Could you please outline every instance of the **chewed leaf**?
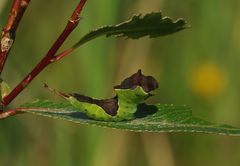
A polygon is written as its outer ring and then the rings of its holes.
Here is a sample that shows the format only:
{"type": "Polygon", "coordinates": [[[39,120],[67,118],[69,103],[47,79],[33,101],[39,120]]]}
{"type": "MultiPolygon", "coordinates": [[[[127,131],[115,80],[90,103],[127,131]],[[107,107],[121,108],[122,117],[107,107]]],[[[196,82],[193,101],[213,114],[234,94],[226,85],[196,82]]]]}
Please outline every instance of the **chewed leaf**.
{"type": "Polygon", "coordinates": [[[105,26],[90,32],[80,39],[80,41],[73,47],[75,48],[91,40],[104,35],[108,36],[122,37],[134,39],[137,39],[145,36],[149,36],[150,38],[154,38],[171,34],[187,28],[186,22],[182,19],[179,19],[175,21],[168,17],[162,17],[162,15],[159,11],[155,13],[150,13],[143,16],[139,15],[136,15],[132,17],[129,21],[124,22],[117,25],[105,26]]]}
{"type": "Polygon", "coordinates": [[[96,120],[111,121],[115,121],[130,120],[135,118],[134,114],[137,110],[138,104],[143,103],[147,98],[151,96],[150,92],[158,88],[158,84],[156,80],[151,76],[144,76],[140,69],[139,71],[126,79],[119,85],[115,86],[116,96],[112,98],[108,99],[95,99],[90,97],[75,93],[66,94],[52,89],[48,87],[46,87],[55,93],[63,97],[67,100],[77,109],[81,112],[85,113],[87,116],[96,120]]]}
{"type": "Polygon", "coordinates": [[[136,118],[132,120],[116,122],[97,121],[90,118],[68,103],[55,103],[47,101],[36,101],[36,102],[25,104],[16,110],[21,111],[32,113],[37,115],[44,116],[56,119],[60,119],[77,123],[90,125],[108,128],[124,130],[136,132],[181,132],[202,133],[219,134],[223,135],[236,136],[240,136],[240,128],[233,127],[229,125],[223,125],[212,123],[206,121],[192,116],[191,108],[184,106],[164,105],[158,104],[154,105],[138,104],[137,110],[135,114],[136,118]]]}

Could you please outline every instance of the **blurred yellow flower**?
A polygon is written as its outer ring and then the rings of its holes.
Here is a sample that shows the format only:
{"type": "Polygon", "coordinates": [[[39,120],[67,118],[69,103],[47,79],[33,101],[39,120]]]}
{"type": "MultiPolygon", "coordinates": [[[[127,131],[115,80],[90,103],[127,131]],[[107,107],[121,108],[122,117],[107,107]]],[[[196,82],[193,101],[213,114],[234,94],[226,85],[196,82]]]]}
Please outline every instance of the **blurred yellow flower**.
{"type": "Polygon", "coordinates": [[[226,77],[225,73],[219,66],[214,63],[209,62],[205,62],[197,66],[193,70],[190,81],[192,92],[196,95],[203,98],[207,99],[215,97],[221,92],[223,91],[226,86],[226,77]]]}

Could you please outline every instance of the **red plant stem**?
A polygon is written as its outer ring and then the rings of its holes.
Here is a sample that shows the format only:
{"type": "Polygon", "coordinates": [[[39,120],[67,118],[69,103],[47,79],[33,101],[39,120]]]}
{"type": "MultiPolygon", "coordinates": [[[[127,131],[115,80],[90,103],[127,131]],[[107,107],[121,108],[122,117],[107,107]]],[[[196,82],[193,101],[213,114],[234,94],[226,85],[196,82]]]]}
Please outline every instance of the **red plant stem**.
{"type": "Polygon", "coordinates": [[[79,22],[79,15],[87,0],[81,0],[76,8],[73,13],[64,30],[62,33],[55,42],[48,52],[44,57],[30,73],[10,92],[10,94],[3,98],[2,103],[5,106],[7,106],[18,94],[22,92],[27,85],[47,66],[51,63],[55,62],[60,59],[56,59],[57,57],[55,55],[58,50],[62,45],[63,43],[73,30],[75,29],[79,22]]]}
{"type": "Polygon", "coordinates": [[[8,20],[5,26],[2,31],[1,39],[0,52],[0,74],[1,74],[3,69],[10,50],[15,39],[16,33],[16,31],[23,15],[30,1],[31,0],[14,0],[12,5],[11,10],[9,15],[8,20]]]}

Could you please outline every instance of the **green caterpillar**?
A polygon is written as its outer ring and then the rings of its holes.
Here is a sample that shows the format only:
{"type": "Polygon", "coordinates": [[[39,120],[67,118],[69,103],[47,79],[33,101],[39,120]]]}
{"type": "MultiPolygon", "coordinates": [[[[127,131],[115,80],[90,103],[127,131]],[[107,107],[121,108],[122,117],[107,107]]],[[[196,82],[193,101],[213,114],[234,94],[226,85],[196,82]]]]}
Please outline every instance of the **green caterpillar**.
{"type": "Polygon", "coordinates": [[[60,92],[56,92],[67,100],[76,108],[81,112],[85,114],[90,118],[97,120],[104,121],[117,121],[130,120],[135,118],[134,115],[137,110],[137,106],[145,101],[148,97],[153,96],[149,92],[154,90],[158,88],[158,84],[156,80],[151,76],[144,76],[140,69],[139,71],[123,81],[120,85],[114,87],[116,92],[116,96],[112,98],[108,99],[101,100],[97,99],[94,99],[90,97],[74,93],[72,94],[65,94],[60,92]]]}

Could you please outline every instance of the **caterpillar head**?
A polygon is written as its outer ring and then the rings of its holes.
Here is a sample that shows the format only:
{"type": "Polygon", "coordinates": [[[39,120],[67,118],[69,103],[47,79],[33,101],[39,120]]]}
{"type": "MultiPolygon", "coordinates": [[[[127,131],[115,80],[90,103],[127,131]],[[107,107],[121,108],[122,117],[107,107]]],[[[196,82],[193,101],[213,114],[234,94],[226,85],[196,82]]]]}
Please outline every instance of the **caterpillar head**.
{"type": "Polygon", "coordinates": [[[119,85],[115,86],[114,89],[134,89],[138,86],[142,87],[143,90],[148,93],[158,88],[158,83],[155,78],[151,76],[147,76],[143,75],[141,69],[139,69],[138,72],[127,78],[119,85]]]}

